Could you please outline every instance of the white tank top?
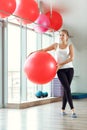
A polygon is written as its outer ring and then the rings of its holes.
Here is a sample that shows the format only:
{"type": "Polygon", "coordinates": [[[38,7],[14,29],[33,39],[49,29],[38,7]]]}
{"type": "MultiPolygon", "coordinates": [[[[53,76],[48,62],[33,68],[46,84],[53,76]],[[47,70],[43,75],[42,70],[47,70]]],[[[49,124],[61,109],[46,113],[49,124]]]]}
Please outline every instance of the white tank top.
{"type": "MultiPolygon", "coordinates": [[[[56,59],[59,64],[60,64],[66,60],[68,57],[69,59],[69,44],[66,48],[62,49],[58,47],[60,46],[58,44],[56,51],[56,59]]],[[[61,69],[66,68],[73,68],[73,66],[72,62],[71,62],[64,64],[61,68],[61,69]]]]}

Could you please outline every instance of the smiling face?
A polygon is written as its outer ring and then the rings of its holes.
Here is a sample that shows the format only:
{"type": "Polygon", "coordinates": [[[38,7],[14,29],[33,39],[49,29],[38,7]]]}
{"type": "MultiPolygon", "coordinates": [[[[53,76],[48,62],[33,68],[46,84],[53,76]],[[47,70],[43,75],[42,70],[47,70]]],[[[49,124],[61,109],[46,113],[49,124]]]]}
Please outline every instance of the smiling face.
{"type": "Polygon", "coordinates": [[[60,35],[60,39],[63,43],[64,42],[68,41],[68,36],[69,38],[68,32],[66,30],[62,30],[61,32],[60,30],[59,37],[60,35]]]}

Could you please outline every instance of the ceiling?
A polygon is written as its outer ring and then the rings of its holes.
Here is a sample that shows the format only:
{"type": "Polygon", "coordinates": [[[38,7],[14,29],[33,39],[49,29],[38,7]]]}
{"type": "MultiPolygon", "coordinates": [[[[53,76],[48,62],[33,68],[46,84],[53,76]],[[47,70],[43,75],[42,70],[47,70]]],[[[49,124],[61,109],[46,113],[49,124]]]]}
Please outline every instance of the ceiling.
{"type": "Polygon", "coordinates": [[[49,1],[43,0],[36,0],[38,3],[39,7],[40,7],[42,12],[45,13],[48,11],[52,11],[53,10],[58,11],[62,13],[67,11],[68,9],[68,5],[66,5],[64,0],[60,1],[61,0],[47,0],[49,1]]]}
{"type": "Polygon", "coordinates": [[[57,11],[62,15],[63,19],[63,28],[64,28],[68,29],[70,33],[73,37],[71,40],[78,50],[82,50],[87,49],[87,31],[86,33],[87,29],[87,19],[86,15],[87,9],[87,0],[78,0],[80,1],[72,0],[73,1],[69,0],[35,0],[37,1],[41,11],[43,12],[41,13],[47,13],[45,12],[54,10],[57,11]]]}

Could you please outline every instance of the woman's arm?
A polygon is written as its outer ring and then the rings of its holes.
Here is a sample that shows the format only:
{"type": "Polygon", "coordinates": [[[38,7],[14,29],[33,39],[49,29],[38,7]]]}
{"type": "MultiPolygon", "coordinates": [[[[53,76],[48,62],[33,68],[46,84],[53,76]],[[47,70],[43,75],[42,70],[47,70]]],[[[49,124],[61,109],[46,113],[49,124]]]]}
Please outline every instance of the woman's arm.
{"type": "Polygon", "coordinates": [[[55,50],[57,46],[58,43],[55,43],[51,45],[46,48],[41,49],[30,53],[28,56],[35,52],[39,52],[42,51],[47,52],[48,51],[55,50]]]}
{"type": "Polygon", "coordinates": [[[48,52],[46,51],[56,50],[57,44],[59,43],[55,43],[46,48],[40,49],[43,51],[48,52]]]}

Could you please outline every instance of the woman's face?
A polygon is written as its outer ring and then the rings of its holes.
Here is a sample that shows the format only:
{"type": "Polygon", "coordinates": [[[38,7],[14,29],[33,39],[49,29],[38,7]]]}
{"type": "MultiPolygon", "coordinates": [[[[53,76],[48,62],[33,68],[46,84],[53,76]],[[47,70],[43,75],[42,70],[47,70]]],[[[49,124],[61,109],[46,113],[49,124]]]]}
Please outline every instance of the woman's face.
{"type": "Polygon", "coordinates": [[[60,36],[60,40],[63,41],[67,41],[68,39],[68,37],[66,33],[62,31],[61,31],[59,35],[60,36]]]}

